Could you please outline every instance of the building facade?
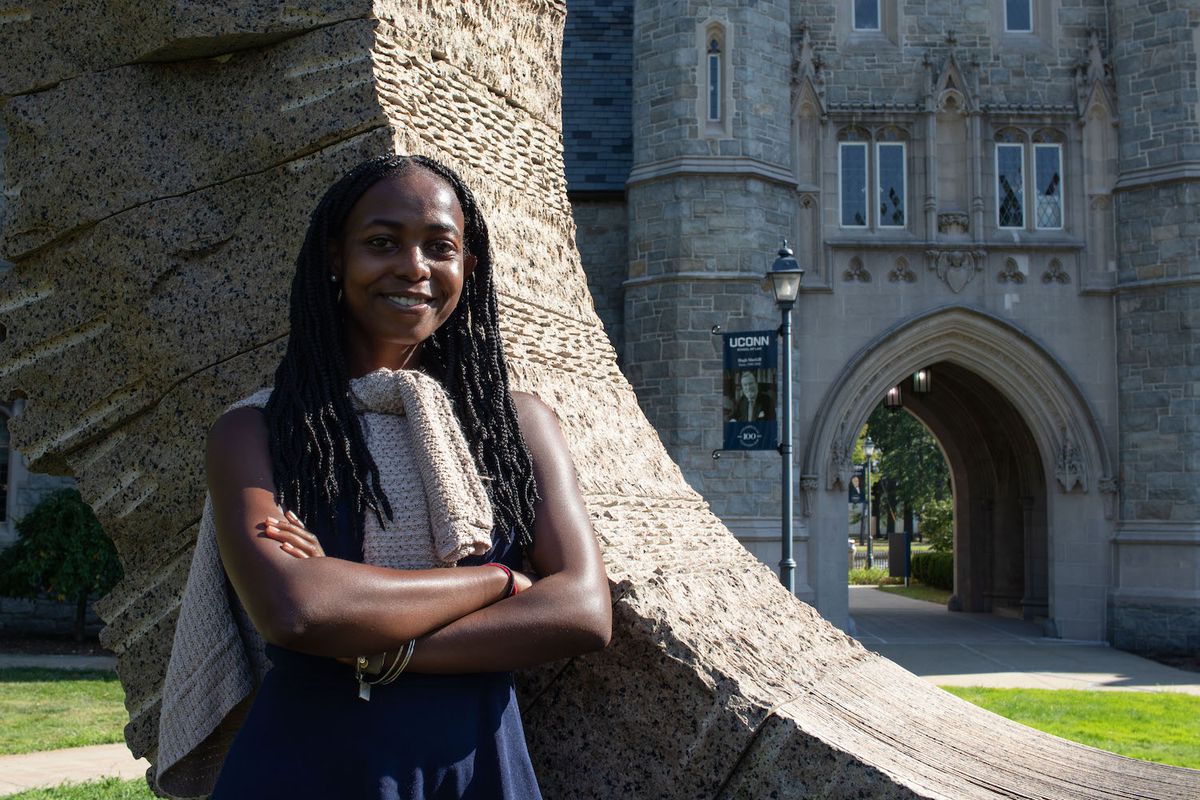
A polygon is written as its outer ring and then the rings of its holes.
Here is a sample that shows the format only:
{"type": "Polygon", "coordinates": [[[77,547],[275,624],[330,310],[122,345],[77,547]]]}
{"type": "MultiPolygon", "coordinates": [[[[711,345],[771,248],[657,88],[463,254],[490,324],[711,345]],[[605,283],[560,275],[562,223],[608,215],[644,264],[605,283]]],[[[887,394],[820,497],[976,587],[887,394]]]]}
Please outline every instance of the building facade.
{"type": "Polygon", "coordinates": [[[794,315],[797,593],[837,624],[847,625],[846,494],[854,437],[887,389],[899,385],[906,407],[938,437],[953,474],[956,528],[955,607],[973,611],[1015,610],[1064,638],[1107,641],[1136,650],[1200,650],[1200,2],[1121,0],[801,1],[569,0],[564,57],[564,147],[580,250],[596,305],[640,402],[684,474],[745,545],[774,567],[779,557],[779,461],[772,453],[710,454],[721,445],[721,356],[713,325],[732,331],[774,328],[780,319],[762,279],[785,236],[807,274],[794,315]],[[910,376],[930,369],[933,391],[915,395],[910,376]]]}

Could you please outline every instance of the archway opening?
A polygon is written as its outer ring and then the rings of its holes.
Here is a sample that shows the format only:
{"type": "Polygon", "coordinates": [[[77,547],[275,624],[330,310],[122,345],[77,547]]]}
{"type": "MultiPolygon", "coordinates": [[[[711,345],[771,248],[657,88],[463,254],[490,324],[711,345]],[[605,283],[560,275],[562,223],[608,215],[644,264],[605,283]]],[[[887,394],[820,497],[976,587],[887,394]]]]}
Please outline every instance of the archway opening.
{"type": "Polygon", "coordinates": [[[935,381],[933,391],[923,395],[911,394],[905,407],[928,427],[942,446],[950,466],[954,498],[954,593],[949,605],[952,610],[1014,614],[1030,620],[1046,620],[1049,615],[1047,483],[1043,459],[1029,425],[1010,400],[983,376],[958,364],[942,360],[931,366],[935,381]]]}
{"type": "Polygon", "coordinates": [[[851,584],[904,584],[912,589],[900,593],[946,603],[953,588],[953,490],[948,463],[937,439],[916,416],[904,410],[902,403],[904,387],[897,386],[888,392],[892,403],[882,402],[876,406],[858,433],[853,456],[853,472],[848,493],[849,537],[853,550],[850,574],[851,584]]]}

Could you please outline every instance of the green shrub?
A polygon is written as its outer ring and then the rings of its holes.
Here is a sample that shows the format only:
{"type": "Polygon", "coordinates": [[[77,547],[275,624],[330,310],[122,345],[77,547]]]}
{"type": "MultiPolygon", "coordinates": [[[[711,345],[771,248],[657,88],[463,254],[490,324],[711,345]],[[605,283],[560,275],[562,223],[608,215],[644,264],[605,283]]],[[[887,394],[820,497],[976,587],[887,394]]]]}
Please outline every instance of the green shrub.
{"type": "Polygon", "coordinates": [[[920,528],[923,540],[929,543],[934,551],[944,553],[953,553],[953,499],[949,498],[927,501],[920,509],[920,528]]]}
{"type": "Polygon", "coordinates": [[[110,591],[122,576],[122,569],[112,542],[105,534],[90,508],[75,489],[64,489],[49,494],[16,524],[19,540],[0,554],[0,594],[12,597],[35,598],[47,595],[76,604],[74,631],[76,640],[82,642],[88,597],[97,597],[110,591]]]}
{"type": "Polygon", "coordinates": [[[911,576],[918,581],[932,587],[953,591],[954,585],[954,558],[952,553],[938,552],[913,554],[911,561],[911,576]]]}
{"type": "Polygon", "coordinates": [[[877,585],[902,583],[902,579],[889,577],[888,570],[882,568],[875,568],[871,569],[861,568],[849,569],[848,582],[851,585],[867,585],[872,586],[877,585]]]}

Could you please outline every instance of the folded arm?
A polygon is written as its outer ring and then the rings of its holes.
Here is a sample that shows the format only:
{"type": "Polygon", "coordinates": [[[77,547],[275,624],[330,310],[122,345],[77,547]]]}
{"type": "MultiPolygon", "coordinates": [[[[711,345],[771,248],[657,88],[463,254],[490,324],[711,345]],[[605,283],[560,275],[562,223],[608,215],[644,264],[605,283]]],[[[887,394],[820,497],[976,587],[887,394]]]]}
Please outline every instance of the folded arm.
{"type": "Polygon", "coordinates": [[[499,600],[507,584],[507,575],[492,567],[415,570],[395,570],[330,558],[296,558],[264,535],[261,527],[265,518],[283,516],[275,501],[266,428],[261,412],[249,408],[231,411],[220,418],[209,433],[206,462],[209,488],[222,562],[234,588],[256,628],[268,642],[310,654],[342,657],[391,649],[410,638],[419,637],[499,600]]]}
{"type": "Polygon", "coordinates": [[[530,588],[515,596],[462,617],[418,640],[408,670],[439,673],[512,670],[603,648],[611,636],[611,600],[604,566],[580,492],[572,461],[555,414],[535,396],[515,392],[521,430],[533,459],[534,475],[540,497],[536,510],[534,545],[527,555],[539,577],[530,588]]]}

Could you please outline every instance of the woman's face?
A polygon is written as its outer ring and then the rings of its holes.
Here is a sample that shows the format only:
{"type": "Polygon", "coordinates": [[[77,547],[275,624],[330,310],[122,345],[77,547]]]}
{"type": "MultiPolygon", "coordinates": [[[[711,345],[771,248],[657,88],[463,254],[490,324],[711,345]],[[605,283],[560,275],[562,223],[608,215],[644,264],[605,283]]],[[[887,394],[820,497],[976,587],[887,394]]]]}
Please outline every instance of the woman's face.
{"type": "Polygon", "coordinates": [[[418,167],[380,179],[361,196],[348,215],[331,267],[342,286],[343,325],[351,374],[360,375],[380,367],[403,368],[416,366],[420,347],[452,314],[460,297],[464,281],[474,267],[476,259],[464,251],[464,217],[453,189],[441,178],[418,167]]]}

